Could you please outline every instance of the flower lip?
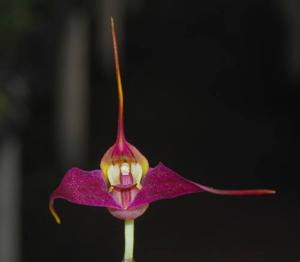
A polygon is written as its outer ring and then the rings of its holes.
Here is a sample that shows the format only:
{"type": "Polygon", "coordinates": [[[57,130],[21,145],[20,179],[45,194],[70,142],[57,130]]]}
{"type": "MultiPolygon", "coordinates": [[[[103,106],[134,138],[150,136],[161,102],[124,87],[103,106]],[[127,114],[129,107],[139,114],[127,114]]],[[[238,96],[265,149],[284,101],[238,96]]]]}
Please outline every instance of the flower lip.
{"type": "Polygon", "coordinates": [[[135,182],[134,184],[122,185],[123,184],[116,185],[115,184],[114,189],[119,191],[126,190],[134,188],[136,188],[136,184],[137,185],[135,182]]]}

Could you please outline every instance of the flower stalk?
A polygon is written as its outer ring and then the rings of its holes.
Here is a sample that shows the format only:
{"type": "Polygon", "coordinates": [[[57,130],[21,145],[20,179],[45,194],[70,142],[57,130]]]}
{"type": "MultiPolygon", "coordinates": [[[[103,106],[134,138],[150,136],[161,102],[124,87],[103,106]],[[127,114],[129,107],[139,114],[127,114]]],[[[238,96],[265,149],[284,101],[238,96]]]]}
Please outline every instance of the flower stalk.
{"type": "Polygon", "coordinates": [[[125,228],[124,227],[125,244],[124,259],[123,261],[129,262],[133,262],[134,241],[134,220],[125,220],[125,224],[124,222],[125,228]]]}

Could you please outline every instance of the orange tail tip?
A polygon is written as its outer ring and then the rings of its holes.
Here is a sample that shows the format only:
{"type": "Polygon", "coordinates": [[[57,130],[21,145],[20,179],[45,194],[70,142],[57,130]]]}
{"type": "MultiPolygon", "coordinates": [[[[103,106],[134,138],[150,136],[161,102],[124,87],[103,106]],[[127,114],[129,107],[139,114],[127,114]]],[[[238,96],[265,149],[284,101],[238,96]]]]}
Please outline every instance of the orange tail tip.
{"type": "Polygon", "coordinates": [[[61,220],[54,207],[54,201],[55,200],[51,199],[49,205],[49,209],[55,220],[57,224],[61,224],[61,220]]]}
{"type": "Polygon", "coordinates": [[[262,195],[275,194],[276,192],[275,190],[263,189],[254,189],[236,190],[230,190],[218,189],[205,186],[196,183],[196,185],[197,185],[205,191],[215,194],[222,195],[238,196],[257,195],[262,195]]]}

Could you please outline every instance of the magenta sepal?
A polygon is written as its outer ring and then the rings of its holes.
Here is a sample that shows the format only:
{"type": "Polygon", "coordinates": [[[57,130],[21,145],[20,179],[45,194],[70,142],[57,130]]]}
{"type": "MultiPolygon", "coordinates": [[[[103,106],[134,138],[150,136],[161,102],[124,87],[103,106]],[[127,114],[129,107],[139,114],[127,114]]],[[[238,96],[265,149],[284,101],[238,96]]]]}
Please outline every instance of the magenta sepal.
{"type": "Polygon", "coordinates": [[[52,207],[55,199],[60,198],[64,199],[72,203],[83,205],[103,207],[113,208],[118,209],[122,208],[117,204],[108,191],[108,189],[103,177],[101,170],[85,171],[78,168],[72,168],[68,170],[64,177],[57,189],[51,194],[50,199],[50,206],[52,207]]]}
{"type": "Polygon", "coordinates": [[[177,197],[182,195],[201,192],[207,192],[215,194],[226,195],[234,195],[238,196],[245,195],[255,195],[272,194],[276,192],[274,191],[265,189],[233,190],[227,190],[217,189],[201,185],[194,182],[186,179],[176,173],[172,170],[168,168],[161,163],[159,163],[156,167],[149,170],[142,183],[143,187],[141,191],[138,193],[133,201],[128,208],[134,208],[147,203],[148,204],[155,201],[165,199],[169,199],[177,197]]]}
{"type": "Polygon", "coordinates": [[[169,199],[177,197],[182,195],[200,192],[205,191],[195,184],[195,183],[184,178],[165,166],[160,162],[155,168],[151,168],[148,172],[144,178],[142,182],[142,190],[138,193],[133,201],[129,207],[132,208],[137,207],[146,203],[150,203],[156,201],[164,199],[169,199]]]}
{"type": "MultiPolygon", "coordinates": [[[[182,195],[201,192],[206,192],[223,195],[254,195],[273,194],[275,191],[265,189],[233,190],[227,190],[217,189],[205,186],[199,184],[184,178],[165,166],[161,162],[154,168],[150,168],[142,181],[142,188],[132,200],[128,207],[123,207],[114,200],[119,198],[112,193],[108,191],[108,186],[105,181],[101,170],[85,171],[78,168],[72,168],[66,173],[58,188],[50,195],[50,210],[60,224],[60,220],[53,207],[55,199],[60,198],[64,199],[72,203],[89,206],[106,207],[117,217],[121,219],[136,218],[144,213],[149,203],[159,200],[175,198],[182,195]]],[[[132,190],[139,190],[135,188],[132,190]]]]}

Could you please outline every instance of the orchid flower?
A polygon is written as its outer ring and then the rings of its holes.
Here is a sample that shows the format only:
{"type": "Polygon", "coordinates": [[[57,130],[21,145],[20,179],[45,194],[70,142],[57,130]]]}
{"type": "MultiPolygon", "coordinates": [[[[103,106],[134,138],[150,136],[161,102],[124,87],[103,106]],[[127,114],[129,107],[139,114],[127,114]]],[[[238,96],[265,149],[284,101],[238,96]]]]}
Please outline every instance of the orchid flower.
{"type": "Polygon", "coordinates": [[[128,142],[124,134],[123,101],[123,94],[119,62],[115,27],[113,17],[111,20],[112,34],[118,96],[118,126],[116,142],[108,149],[102,158],[100,164],[100,169],[89,171],[85,171],[74,167],[67,171],[60,184],[50,196],[49,208],[57,223],[62,223],[54,208],[54,200],[60,198],[64,199],[72,203],[82,205],[102,207],[106,207],[111,214],[117,218],[125,221],[125,248],[124,261],[133,261],[134,231],[134,220],[143,214],[147,209],[150,203],[158,200],[174,198],[179,196],[193,193],[206,192],[222,195],[255,195],[272,194],[276,191],[266,189],[252,190],[227,190],[217,189],[199,184],[184,178],[173,171],[161,163],[153,168],[149,167],[149,163],[143,154],[135,147],[128,142]]]}

